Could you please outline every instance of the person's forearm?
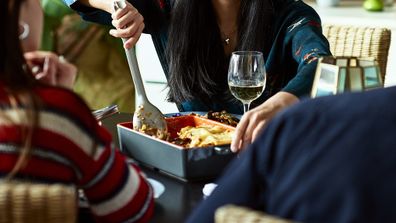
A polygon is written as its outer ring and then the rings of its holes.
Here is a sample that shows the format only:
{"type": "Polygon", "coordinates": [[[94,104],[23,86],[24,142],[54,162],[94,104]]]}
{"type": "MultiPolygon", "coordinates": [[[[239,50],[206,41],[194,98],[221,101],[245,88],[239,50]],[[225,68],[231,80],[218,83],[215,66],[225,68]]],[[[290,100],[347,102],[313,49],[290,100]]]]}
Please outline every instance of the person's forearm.
{"type": "Polygon", "coordinates": [[[107,12],[112,13],[113,11],[112,5],[114,1],[115,0],[77,0],[81,3],[88,6],[99,9],[103,10],[107,12]]]}
{"type": "Polygon", "coordinates": [[[294,104],[298,102],[300,100],[296,96],[292,94],[287,92],[282,91],[280,92],[279,92],[274,95],[262,104],[261,106],[269,108],[271,108],[272,112],[271,113],[275,114],[281,110],[294,104]]]}
{"type": "Polygon", "coordinates": [[[287,107],[299,101],[298,97],[290,93],[284,91],[280,91],[268,100],[274,103],[278,106],[283,107],[287,107]]]}

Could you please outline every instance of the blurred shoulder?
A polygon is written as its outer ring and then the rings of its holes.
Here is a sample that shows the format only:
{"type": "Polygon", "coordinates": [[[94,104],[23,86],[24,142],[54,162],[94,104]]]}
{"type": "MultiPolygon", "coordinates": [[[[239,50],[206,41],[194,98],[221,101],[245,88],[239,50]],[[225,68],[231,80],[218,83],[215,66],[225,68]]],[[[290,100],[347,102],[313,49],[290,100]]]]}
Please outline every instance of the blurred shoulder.
{"type": "Polygon", "coordinates": [[[295,19],[301,17],[319,18],[319,16],[315,10],[312,7],[305,3],[301,0],[284,0],[280,1],[276,1],[274,2],[274,6],[276,13],[278,19],[288,20],[289,19],[295,19]]]}
{"type": "Polygon", "coordinates": [[[70,117],[70,118],[79,120],[83,125],[93,127],[93,125],[96,125],[96,121],[92,114],[90,109],[83,99],[78,95],[72,91],[67,89],[63,88],[48,86],[40,86],[35,89],[35,91],[42,101],[42,105],[44,110],[50,110],[70,117]]]}
{"type": "Polygon", "coordinates": [[[295,117],[302,117],[305,119],[316,116],[325,116],[340,119],[350,119],[362,117],[376,116],[380,115],[393,117],[391,115],[396,113],[396,104],[392,102],[396,95],[396,87],[390,87],[388,88],[379,89],[356,93],[348,93],[332,96],[321,97],[313,99],[306,99],[284,111],[282,114],[283,118],[289,119],[295,117]]]}

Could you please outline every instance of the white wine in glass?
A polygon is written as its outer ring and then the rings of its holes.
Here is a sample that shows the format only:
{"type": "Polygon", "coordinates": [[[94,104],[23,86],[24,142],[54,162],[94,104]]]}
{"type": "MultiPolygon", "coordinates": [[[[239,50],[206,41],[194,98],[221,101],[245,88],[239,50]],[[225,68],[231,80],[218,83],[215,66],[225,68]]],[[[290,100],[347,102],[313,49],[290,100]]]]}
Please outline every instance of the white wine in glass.
{"type": "Polygon", "coordinates": [[[255,51],[237,51],[232,53],[229,66],[228,75],[228,83],[230,90],[234,97],[241,101],[244,107],[244,113],[249,110],[250,103],[259,97],[263,92],[265,88],[266,80],[266,73],[263,55],[261,52],[255,51]]]}

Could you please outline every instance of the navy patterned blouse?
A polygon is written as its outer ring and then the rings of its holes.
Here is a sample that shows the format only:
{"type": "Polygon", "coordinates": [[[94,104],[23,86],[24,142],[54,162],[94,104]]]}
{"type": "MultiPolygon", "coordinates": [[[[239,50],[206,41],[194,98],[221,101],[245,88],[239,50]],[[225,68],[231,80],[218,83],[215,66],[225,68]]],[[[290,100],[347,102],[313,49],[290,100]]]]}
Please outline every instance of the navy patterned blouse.
{"type": "MultiPolygon", "coordinates": [[[[273,27],[274,35],[273,44],[268,54],[263,56],[266,58],[266,67],[268,79],[265,91],[260,98],[252,103],[252,107],[257,106],[276,93],[280,91],[288,92],[300,98],[308,95],[311,89],[317,64],[317,59],[322,55],[330,55],[329,45],[327,40],[322,34],[321,22],[317,13],[309,6],[300,0],[285,0],[281,3],[275,4],[275,17],[273,27]]],[[[145,19],[145,32],[151,34],[157,52],[166,75],[168,78],[168,65],[166,59],[165,50],[167,42],[167,34],[170,15],[172,7],[172,1],[166,0],[129,0],[139,11],[145,19]]],[[[202,111],[215,110],[213,111],[225,110],[232,113],[241,114],[243,110],[242,104],[238,102],[216,97],[210,105],[202,103],[198,98],[192,101],[187,101],[178,105],[180,111],[202,111]]],[[[110,14],[102,11],[87,7],[74,0],[64,0],[71,8],[79,12],[85,20],[111,25],[111,19],[110,14]]],[[[224,73],[224,79],[226,80],[228,74],[224,73]]]]}

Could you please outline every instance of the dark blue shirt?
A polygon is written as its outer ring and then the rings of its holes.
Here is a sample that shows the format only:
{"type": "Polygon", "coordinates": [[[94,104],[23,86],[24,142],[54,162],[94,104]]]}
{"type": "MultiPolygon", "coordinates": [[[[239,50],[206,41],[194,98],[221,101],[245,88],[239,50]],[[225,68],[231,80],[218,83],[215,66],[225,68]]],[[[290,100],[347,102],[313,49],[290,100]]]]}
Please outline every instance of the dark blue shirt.
{"type": "MultiPolygon", "coordinates": [[[[327,39],[322,35],[321,22],[317,13],[309,6],[303,2],[298,0],[287,0],[281,1],[274,1],[275,17],[273,27],[273,34],[269,34],[273,37],[273,44],[268,54],[264,55],[266,60],[266,68],[268,81],[264,92],[261,97],[252,103],[252,107],[257,106],[276,93],[280,91],[285,91],[293,94],[298,97],[302,97],[308,95],[312,87],[318,57],[322,55],[330,55],[329,45],[327,39]]],[[[145,32],[150,33],[152,38],[166,76],[168,77],[168,65],[166,59],[165,50],[167,42],[167,34],[172,5],[173,1],[167,0],[129,0],[139,11],[145,19],[145,32]]],[[[215,110],[213,111],[226,110],[232,113],[241,114],[243,111],[243,105],[237,101],[231,101],[224,97],[220,96],[211,98],[212,104],[202,103],[201,99],[197,98],[191,101],[187,101],[178,105],[179,109],[183,111],[202,111],[215,110]]],[[[63,0],[72,8],[80,12],[84,19],[105,24],[111,24],[111,18],[109,14],[92,8],[87,7],[74,0],[63,0]]],[[[222,79],[227,80],[227,73],[224,73],[222,79]]],[[[218,84],[219,89],[228,87],[218,84]]]]}
{"type": "Polygon", "coordinates": [[[269,214],[306,223],[313,222],[329,223],[366,222],[396,222],[396,102],[396,87],[366,92],[319,98],[302,102],[280,114],[272,121],[257,140],[236,160],[228,168],[212,195],[203,202],[193,213],[188,222],[213,222],[214,211],[219,207],[229,203],[246,206],[263,211],[269,214]]]}

